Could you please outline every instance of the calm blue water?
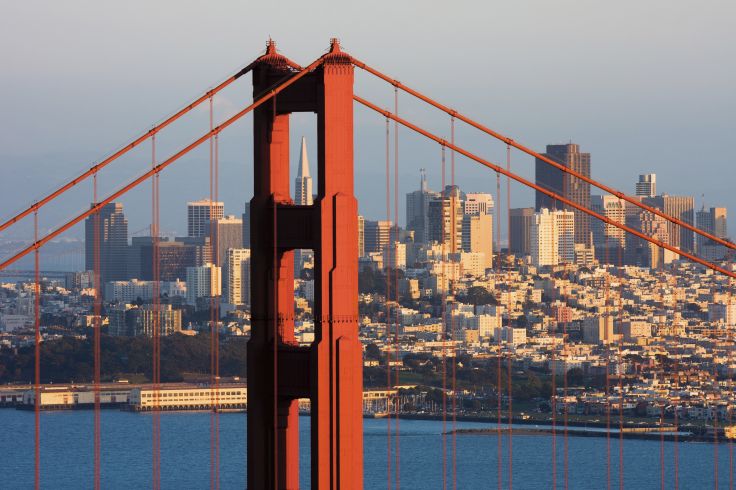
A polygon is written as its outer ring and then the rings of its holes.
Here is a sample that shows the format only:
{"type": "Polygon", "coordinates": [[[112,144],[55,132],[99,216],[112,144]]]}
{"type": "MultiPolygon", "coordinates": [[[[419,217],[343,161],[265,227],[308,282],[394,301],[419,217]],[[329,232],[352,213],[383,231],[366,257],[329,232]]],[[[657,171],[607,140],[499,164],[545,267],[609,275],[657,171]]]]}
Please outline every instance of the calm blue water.
{"type": "MultiPolygon", "coordinates": [[[[57,489],[91,489],[93,466],[92,441],[93,414],[90,410],[73,412],[48,412],[42,414],[42,487],[57,489]]],[[[108,410],[102,412],[102,478],[104,487],[112,489],[150,488],[151,468],[151,415],[108,410]]],[[[210,416],[206,413],[163,413],[161,417],[162,449],[162,487],[169,489],[204,489],[209,487],[210,416]]],[[[400,420],[400,479],[402,489],[442,488],[442,422],[400,420]]],[[[7,489],[28,489],[33,485],[33,412],[0,409],[3,447],[0,451],[0,487],[7,489]]],[[[497,439],[495,435],[457,435],[457,489],[497,488],[497,439]]],[[[519,489],[550,489],[552,437],[546,435],[516,435],[513,439],[513,487],[519,489]]],[[[569,437],[569,489],[606,488],[607,463],[605,438],[569,437]]],[[[221,414],[221,488],[245,488],[245,414],[221,414]]],[[[624,445],[624,487],[660,489],[660,443],[656,441],[625,440],[624,445]]],[[[679,443],[680,489],[713,488],[715,447],[706,443],[679,443]]],[[[386,420],[366,419],[365,424],[365,489],[386,489],[386,420]]],[[[719,488],[729,488],[729,446],[722,443],[719,447],[719,488]]],[[[666,488],[674,488],[674,442],[665,444],[666,488]]],[[[611,439],[611,484],[618,488],[618,439],[611,439]]],[[[564,489],[563,437],[557,437],[558,486],[564,489]]],[[[309,418],[301,417],[303,454],[308,450],[309,418]]],[[[507,440],[503,437],[503,486],[508,489],[507,440]]],[[[309,488],[308,459],[302,457],[302,488],[309,488]]],[[[492,426],[480,423],[457,423],[458,428],[487,428],[492,426]]],[[[448,449],[452,447],[452,436],[447,436],[448,449]]],[[[448,474],[451,479],[452,469],[449,465],[448,474]]]]}

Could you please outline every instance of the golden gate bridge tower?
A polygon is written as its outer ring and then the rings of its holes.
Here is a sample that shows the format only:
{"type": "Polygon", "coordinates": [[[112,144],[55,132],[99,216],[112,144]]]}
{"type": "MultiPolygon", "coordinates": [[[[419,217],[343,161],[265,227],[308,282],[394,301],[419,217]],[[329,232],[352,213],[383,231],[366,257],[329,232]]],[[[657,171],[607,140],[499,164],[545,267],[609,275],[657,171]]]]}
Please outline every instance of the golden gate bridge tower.
{"type": "MultiPolygon", "coordinates": [[[[357,204],[353,188],[353,90],[354,70],[351,57],[341,51],[338,40],[333,39],[321,65],[254,111],[254,196],[251,201],[252,293],[252,332],[248,347],[248,489],[280,488],[299,489],[299,398],[309,398],[311,402],[311,479],[313,488],[362,489],[362,349],[358,338],[357,229],[357,204]],[[317,114],[318,137],[318,195],[313,205],[294,205],[290,196],[289,155],[289,118],[293,112],[313,112],[317,114]],[[313,249],[315,254],[315,290],[314,297],[315,339],[310,347],[297,346],[294,335],[294,268],[293,253],[294,249],[313,249]]],[[[269,42],[266,54],[258,59],[253,68],[254,97],[259,98],[280,81],[303,69],[275,51],[275,43],[269,42]]]]}

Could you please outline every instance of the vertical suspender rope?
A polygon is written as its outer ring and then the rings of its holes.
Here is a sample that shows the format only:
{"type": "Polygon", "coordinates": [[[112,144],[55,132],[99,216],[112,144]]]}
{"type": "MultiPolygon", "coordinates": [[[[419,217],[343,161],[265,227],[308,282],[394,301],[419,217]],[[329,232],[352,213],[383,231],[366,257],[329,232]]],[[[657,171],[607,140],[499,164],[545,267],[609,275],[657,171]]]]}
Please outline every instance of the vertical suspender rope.
{"type": "MultiPolygon", "coordinates": [[[[497,351],[497,363],[496,367],[497,373],[496,379],[497,417],[497,484],[499,490],[503,489],[503,462],[502,417],[502,398],[503,394],[502,377],[502,358],[501,335],[503,319],[500,312],[503,301],[496,301],[496,329],[494,334],[497,351]]],[[[496,250],[497,255],[494,268],[495,286],[498,292],[498,285],[501,281],[501,265],[500,226],[496,226],[496,250]]],[[[496,171],[496,222],[500,223],[500,213],[501,191],[500,174],[496,171]]],[[[502,300],[502,295],[498,296],[502,300]]]]}
{"type": "MultiPolygon", "coordinates": [[[[730,322],[728,333],[728,345],[729,351],[727,359],[727,364],[730,365],[733,361],[733,356],[734,340],[732,330],[734,324],[736,320],[733,316],[732,309],[732,289],[731,278],[728,278],[727,288],[728,289],[727,312],[730,312],[730,322]]],[[[734,462],[733,441],[733,437],[728,437],[729,461],[729,489],[734,488],[734,462]]],[[[728,410],[728,423],[730,427],[733,420],[733,410],[728,410]]],[[[730,393],[734,393],[733,382],[733,377],[731,376],[728,381],[730,393]]],[[[726,315],[727,320],[729,315],[726,315]]]]}
{"type": "MultiPolygon", "coordinates": [[[[395,278],[394,291],[396,302],[396,314],[395,335],[394,340],[395,346],[396,374],[396,386],[399,386],[399,375],[400,371],[398,363],[399,359],[399,318],[400,310],[398,286],[398,247],[399,243],[398,206],[398,189],[399,183],[398,176],[399,154],[399,126],[397,121],[394,121],[394,217],[395,243],[392,251],[394,259],[394,274],[395,278]]],[[[400,397],[397,390],[397,398],[395,424],[395,454],[396,460],[395,467],[396,489],[400,489],[400,442],[399,425],[400,397]]],[[[394,114],[398,115],[398,88],[394,86],[394,114]]]]}
{"type": "MultiPolygon", "coordinates": [[[[456,428],[456,409],[457,397],[456,374],[457,362],[455,320],[455,315],[451,315],[451,327],[452,369],[452,441],[452,489],[456,490],[457,486],[457,457],[456,428]]],[[[457,211],[456,207],[459,203],[459,195],[455,196],[455,152],[453,148],[450,153],[451,161],[451,183],[452,193],[450,197],[451,225],[451,235],[452,245],[451,249],[454,253],[458,253],[457,246],[457,211]]],[[[454,148],[455,140],[455,118],[451,116],[451,142],[454,148]]],[[[455,283],[454,278],[452,282],[453,286],[451,293],[455,298],[455,283]]]]}
{"type": "MultiPolygon", "coordinates": [[[[661,401],[660,422],[660,470],[661,490],[665,490],[665,446],[664,429],[665,407],[665,403],[661,401]]],[[[663,272],[662,261],[658,261],[658,266],[659,272],[658,276],[659,294],[659,302],[664,305],[664,300],[662,278],[663,272]]],[[[658,370],[661,374],[662,378],[666,380],[665,372],[662,365],[658,370]]],[[[659,246],[659,256],[663,258],[664,249],[659,246]]]]}
{"type": "MultiPolygon", "coordinates": [[[[446,376],[447,372],[446,368],[447,356],[446,350],[447,328],[447,279],[446,246],[445,233],[444,226],[441,226],[441,271],[442,307],[442,332],[441,336],[442,342],[442,454],[443,458],[442,465],[443,490],[447,490],[447,383],[446,376]]],[[[444,145],[441,146],[441,195],[443,200],[444,198],[446,179],[446,150],[444,145]]]]}
{"type": "MultiPolygon", "coordinates": [[[[392,412],[392,404],[393,398],[391,394],[391,390],[393,386],[391,368],[390,336],[391,336],[390,324],[391,320],[390,303],[390,291],[391,287],[390,275],[385,267],[383,268],[386,273],[385,310],[385,325],[386,357],[387,389],[386,408],[387,430],[387,488],[391,489],[393,485],[393,481],[392,462],[393,458],[392,445],[392,428],[391,424],[392,412]]],[[[390,178],[390,123],[387,117],[385,123],[385,165],[386,175],[385,185],[386,191],[386,223],[391,221],[390,178]]],[[[385,252],[388,259],[390,252],[390,246],[385,252]]]]}
{"type": "MultiPolygon", "coordinates": [[[[550,360],[551,388],[551,413],[552,437],[551,446],[551,468],[552,486],[553,490],[557,489],[557,398],[556,375],[556,351],[557,347],[556,342],[553,342],[551,350],[550,360]]],[[[555,262],[555,256],[559,261],[559,235],[556,230],[556,220],[557,202],[555,201],[553,209],[549,210],[550,214],[548,218],[549,220],[550,249],[552,250],[551,265],[555,262]]],[[[557,325],[555,322],[554,338],[557,339],[557,325]]],[[[557,279],[552,283],[557,287],[557,279]]],[[[563,186],[564,188],[565,181],[563,177],[563,186]]],[[[566,193],[563,188],[563,194],[566,193]]]]}
{"type": "MultiPolygon", "coordinates": [[[[215,489],[219,490],[220,486],[220,448],[219,397],[220,393],[219,388],[220,375],[219,368],[219,328],[218,328],[220,305],[220,296],[215,297],[214,311],[215,325],[214,332],[214,363],[215,385],[215,430],[214,434],[215,438],[215,489]]],[[[214,201],[219,203],[219,132],[214,135],[214,201]]],[[[214,251],[215,255],[215,264],[219,266],[221,262],[219,240],[218,235],[218,244],[214,251]]],[[[220,272],[220,284],[217,290],[221,293],[222,276],[220,272]]]]}
{"type": "MultiPolygon", "coordinates": [[[[34,487],[36,490],[40,489],[40,398],[41,394],[40,383],[40,346],[41,342],[40,327],[40,259],[39,255],[40,251],[38,245],[34,248],[34,330],[35,334],[34,351],[34,457],[34,487]]],[[[34,243],[38,243],[38,208],[34,212],[34,243]]]]}
{"type": "MultiPolygon", "coordinates": [[[[675,384],[675,388],[677,395],[677,402],[674,407],[675,412],[674,417],[675,432],[674,437],[674,445],[673,449],[674,455],[674,474],[675,482],[674,486],[675,490],[679,489],[679,442],[678,438],[679,426],[679,411],[680,393],[679,395],[680,388],[679,384],[680,380],[680,352],[675,357],[675,373],[676,379],[675,384]]],[[[673,295],[673,317],[676,310],[676,301],[673,295]]],[[[675,331],[675,336],[677,336],[677,331],[675,331]]],[[[673,280],[675,276],[672,274],[673,280]]]]}
{"type": "MultiPolygon", "coordinates": [[[[161,477],[160,404],[160,324],[157,292],[159,292],[160,265],[159,258],[159,239],[158,176],[157,174],[151,179],[152,187],[152,222],[151,226],[152,244],[152,274],[154,293],[152,303],[152,329],[151,333],[152,341],[152,376],[154,395],[154,403],[152,416],[153,436],[153,489],[159,489],[161,485],[161,477]]],[[[153,169],[156,165],[156,141],[154,133],[151,139],[151,163],[153,169]]]]}
{"type": "MultiPolygon", "coordinates": [[[[621,351],[621,339],[617,343],[617,366],[619,385],[619,488],[623,490],[624,486],[624,441],[623,437],[624,427],[623,413],[624,407],[623,371],[624,367],[621,351]]],[[[618,248],[618,274],[619,278],[618,282],[619,287],[618,302],[618,317],[620,326],[623,319],[623,295],[624,291],[623,282],[623,274],[622,253],[621,248],[618,248]]],[[[608,334],[608,328],[606,325],[606,334],[608,334]]]]}
{"type": "Polygon", "coordinates": [[[716,349],[713,349],[712,358],[713,370],[712,377],[712,383],[714,394],[713,421],[713,446],[714,450],[713,459],[714,489],[718,490],[719,486],[719,455],[718,418],[718,413],[719,405],[715,402],[720,399],[720,386],[718,380],[718,370],[716,354],[717,353],[716,349]]]}
{"type": "MultiPolygon", "coordinates": [[[[605,402],[604,409],[606,413],[606,475],[607,489],[610,489],[611,483],[610,476],[611,472],[610,457],[611,444],[610,437],[610,413],[609,390],[609,373],[608,348],[606,352],[605,373],[605,402]]],[[[605,283],[605,315],[604,322],[607,322],[611,315],[610,282],[610,276],[611,260],[608,247],[605,247],[605,260],[606,264],[605,283]]]]}
{"type": "MultiPolygon", "coordinates": [[[[507,366],[508,398],[508,469],[509,489],[513,489],[513,401],[512,378],[512,351],[516,349],[513,340],[513,332],[511,320],[511,272],[512,264],[508,264],[509,269],[506,276],[507,290],[507,338],[506,338],[508,354],[507,366]]],[[[510,245],[511,241],[510,226],[510,205],[511,201],[510,194],[511,188],[510,179],[507,175],[506,180],[506,214],[508,230],[507,228],[507,260],[510,256],[511,252],[510,245]]],[[[506,154],[506,168],[510,173],[511,163],[511,147],[507,143],[506,154]]],[[[499,230],[501,227],[500,220],[497,224],[499,230]]]]}
{"type": "MultiPolygon", "coordinates": [[[[568,287],[571,287],[571,281],[567,263],[565,263],[565,276],[563,290],[564,309],[565,315],[562,319],[563,329],[562,335],[563,355],[563,458],[563,476],[564,488],[567,490],[569,483],[569,456],[568,427],[569,417],[567,396],[568,398],[568,358],[569,354],[567,350],[567,334],[568,320],[567,313],[571,311],[569,307],[569,296],[568,287]]],[[[563,177],[563,186],[567,185],[566,177],[563,177]]],[[[574,236],[574,217],[573,215],[573,238],[574,236]]],[[[566,216],[562,221],[566,224],[566,216]]]]}
{"type": "MultiPolygon", "coordinates": [[[[93,329],[94,381],[94,432],[93,436],[94,442],[94,462],[93,485],[96,490],[100,488],[100,454],[101,450],[100,403],[100,342],[101,312],[101,283],[97,279],[94,284],[95,288],[95,292],[93,309],[93,329]]],[[[93,219],[94,230],[93,237],[94,242],[93,249],[93,267],[99,276],[100,270],[100,256],[99,211],[93,219]]],[[[93,177],[93,202],[97,204],[97,172],[93,177]]]]}
{"type": "MultiPolygon", "coordinates": [[[[215,479],[216,466],[215,455],[215,393],[215,370],[214,366],[215,362],[214,341],[215,322],[214,313],[214,298],[212,294],[212,285],[210,285],[209,298],[210,342],[210,384],[209,388],[210,400],[210,489],[214,490],[216,486],[215,479]]],[[[209,235],[210,257],[214,266],[216,251],[218,248],[214,219],[215,219],[213,182],[213,166],[214,154],[213,137],[211,133],[208,138],[209,148],[209,235]]],[[[213,99],[211,93],[208,99],[209,121],[209,128],[211,132],[214,127],[213,116],[213,99]]]]}

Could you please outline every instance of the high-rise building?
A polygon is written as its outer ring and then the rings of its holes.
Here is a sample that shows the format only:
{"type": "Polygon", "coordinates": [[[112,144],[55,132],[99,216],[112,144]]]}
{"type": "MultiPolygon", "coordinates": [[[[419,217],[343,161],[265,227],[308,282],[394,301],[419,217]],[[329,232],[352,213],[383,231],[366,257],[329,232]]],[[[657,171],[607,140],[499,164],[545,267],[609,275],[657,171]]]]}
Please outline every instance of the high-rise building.
{"type": "MultiPolygon", "coordinates": [[[[674,254],[634,235],[626,233],[625,244],[624,262],[628,265],[633,265],[643,267],[656,268],[670,262],[675,258],[674,254]]],[[[669,243],[667,220],[650,212],[641,209],[637,207],[626,206],[626,226],[636,229],[649,236],[665,243],[669,243]]],[[[609,260],[618,262],[619,258],[617,257],[609,260]]]]}
{"type": "Polygon", "coordinates": [[[181,309],[175,309],[169,304],[154,305],[150,304],[134,307],[129,304],[121,304],[110,309],[109,316],[109,331],[111,336],[137,336],[144,335],[152,338],[155,328],[159,329],[158,334],[162,336],[168,335],[181,331],[182,313],[181,309]]]}
{"type": "Polygon", "coordinates": [[[534,219],[534,208],[512,208],[510,211],[510,226],[509,249],[511,253],[523,256],[530,254],[530,234],[532,223],[534,219]]]}
{"type": "MultiPolygon", "coordinates": [[[[707,210],[704,208],[696,213],[696,222],[699,229],[723,239],[727,239],[727,209],[723,207],[712,207],[707,210]]],[[[696,246],[698,254],[707,260],[721,260],[727,255],[727,248],[701,235],[696,235],[696,246]]]]}
{"type": "Polygon", "coordinates": [[[128,223],[123,211],[123,207],[121,203],[112,202],[102,207],[97,215],[91,215],[85,221],[85,269],[90,270],[96,270],[98,265],[102,287],[107,281],[128,280],[127,268],[128,223]],[[99,263],[95,265],[95,238],[98,242],[98,254],[99,263]]]}
{"type": "Polygon", "coordinates": [[[582,327],[583,342],[590,344],[605,344],[613,342],[614,338],[614,327],[613,316],[609,315],[600,315],[584,318],[582,327]]]}
{"type": "Polygon", "coordinates": [[[465,214],[463,218],[462,233],[462,248],[464,252],[480,253],[484,254],[483,261],[484,268],[492,267],[493,251],[493,216],[490,214],[477,214],[471,215],[465,214]]]}
{"type": "Polygon", "coordinates": [[[656,174],[651,173],[649,174],[645,174],[639,175],[639,178],[635,188],[635,195],[645,197],[656,197],[656,174]]]}
{"type": "Polygon", "coordinates": [[[201,266],[187,268],[187,304],[196,306],[198,298],[216,297],[221,295],[221,268],[210,263],[201,266]]]}
{"type": "MultiPolygon", "coordinates": [[[[543,188],[554,192],[577,204],[589,209],[591,196],[590,185],[582,180],[558,169],[537,158],[536,162],[535,183],[543,188]]],[[[547,145],[545,156],[574,171],[585,176],[590,177],[591,162],[590,153],[581,153],[577,144],[571,144],[547,145]]],[[[537,191],[535,209],[539,212],[542,208],[567,210],[574,212],[575,243],[590,244],[590,219],[588,215],[537,191]]]]}
{"type": "Polygon", "coordinates": [[[382,253],[385,246],[390,242],[392,225],[391,221],[379,221],[365,220],[364,225],[364,240],[365,254],[374,253],[382,253]]]}
{"type": "Polygon", "coordinates": [[[458,253],[462,248],[462,229],[463,207],[463,196],[458,187],[447,185],[439,197],[433,199],[429,202],[428,213],[428,240],[446,245],[445,253],[458,253]]]}
{"type": "Polygon", "coordinates": [[[487,193],[467,193],[465,197],[464,206],[464,214],[467,215],[492,214],[494,209],[494,203],[492,195],[487,193]]]}
{"type": "Polygon", "coordinates": [[[426,176],[425,169],[420,169],[420,189],[406,194],[406,230],[414,232],[414,239],[416,243],[425,243],[429,240],[428,233],[428,210],[430,201],[440,196],[439,193],[431,191],[428,186],[426,176]]]}
{"type": "MultiPolygon", "coordinates": [[[[674,196],[663,194],[661,195],[642,199],[644,203],[656,208],[668,215],[679,219],[689,224],[694,225],[694,198],[691,196],[674,196]]],[[[688,252],[694,252],[694,233],[687,229],[667,220],[667,226],[668,244],[688,252]]]]}
{"type": "Polygon", "coordinates": [[[211,227],[214,232],[214,236],[212,237],[213,249],[218,252],[212,263],[222,267],[226,258],[226,251],[231,248],[238,249],[243,248],[242,238],[243,234],[243,225],[242,220],[232,215],[230,215],[214,220],[211,227]]]}
{"type": "Polygon", "coordinates": [[[224,270],[225,282],[224,287],[226,302],[233,305],[240,305],[245,304],[244,297],[244,290],[249,287],[249,283],[246,285],[243,280],[243,264],[247,262],[248,268],[250,264],[250,249],[237,248],[229,248],[226,252],[226,256],[224,270]]]}
{"type": "Polygon", "coordinates": [[[187,216],[188,230],[188,237],[194,237],[209,236],[210,232],[210,219],[221,219],[224,215],[224,204],[221,202],[214,202],[208,199],[187,203],[188,212],[187,216]]]}
{"type": "Polygon", "coordinates": [[[383,249],[383,267],[387,269],[406,269],[406,244],[404,243],[394,242],[383,249]]]}
{"type": "Polygon", "coordinates": [[[364,216],[358,215],[358,256],[361,257],[365,256],[365,221],[364,216]]]}
{"type": "MultiPolygon", "coordinates": [[[[159,269],[158,280],[165,281],[185,280],[186,275],[186,268],[197,266],[198,251],[197,246],[177,241],[172,242],[166,237],[160,237],[158,244],[159,269]]],[[[132,237],[132,242],[127,255],[128,277],[148,281],[153,280],[153,264],[154,250],[153,237],[145,236],[143,237],[132,237]]]]}
{"type": "MultiPolygon", "coordinates": [[[[313,183],[310,175],[309,162],[306,145],[306,139],[302,136],[299,166],[295,180],[294,201],[294,205],[313,205],[313,183]]],[[[296,249],[294,252],[294,269],[295,277],[299,277],[306,263],[308,263],[313,255],[311,250],[296,249]]]]}
{"type": "Polygon", "coordinates": [[[554,211],[545,208],[535,213],[530,232],[530,255],[535,266],[553,266],[562,263],[575,263],[574,222],[574,213],[570,211],[554,211]]]}
{"type": "Polygon", "coordinates": [[[294,204],[299,205],[313,205],[313,198],[312,179],[310,175],[309,163],[306,144],[306,139],[302,136],[300,159],[298,172],[295,181],[294,204]]]}
{"type": "MultiPolygon", "coordinates": [[[[626,238],[626,232],[620,228],[597,219],[591,220],[591,229],[593,237],[593,244],[595,248],[595,255],[599,262],[604,263],[617,264],[625,246],[626,238]]],[[[596,212],[613,221],[623,225],[626,221],[626,202],[612,195],[593,195],[591,198],[591,209],[596,212]]]]}
{"type": "Polygon", "coordinates": [[[207,263],[213,263],[213,250],[210,238],[209,236],[201,236],[199,237],[176,237],[174,242],[179,242],[194,248],[195,258],[195,266],[201,266],[207,263]]]}

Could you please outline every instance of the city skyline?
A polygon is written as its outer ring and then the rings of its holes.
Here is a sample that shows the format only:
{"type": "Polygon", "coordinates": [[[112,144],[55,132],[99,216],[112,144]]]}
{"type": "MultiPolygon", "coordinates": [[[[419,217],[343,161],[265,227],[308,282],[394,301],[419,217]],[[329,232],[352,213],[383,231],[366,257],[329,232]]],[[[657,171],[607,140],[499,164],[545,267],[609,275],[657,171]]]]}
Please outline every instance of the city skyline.
{"type": "Polygon", "coordinates": [[[9,74],[0,83],[10,117],[0,120],[0,161],[7,163],[0,191],[0,250],[0,415],[17,435],[20,465],[11,458],[9,479],[40,488],[67,456],[49,422],[73,429],[73,418],[48,417],[47,410],[93,410],[94,424],[84,429],[92,453],[57,486],[111,484],[109,453],[132,481],[142,473],[155,489],[177,478],[199,483],[209,462],[210,488],[372,488],[405,484],[473,487],[468,481],[587,486],[668,486],[673,466],[675,485],[733,483],[736,469],[719,448],[736,441],[736,261],[736,247],[729,237],[729,209],[736,210],[730,141],[736,67],[721,61],[736,54],[736,34],[727,22],[736,4],[694,6],[683,1],[595,5],[585,2],[456,5],[430,11],[419,0],[357,8],[349,4],[245,5],[226,0],[206,12],[174,0],[100,8],[83,0],[71,0],[65,8],[13,6],[0,39],[9,74]],[[119,430],[141,437],[148,450],[127,450],[133,473],[108,437],[119,430]],[[195,414],[177,430],[164,412],[208,411],[209,433],[195,434],[195,414]],[[102,423],[101,408],[125,410],[127,423],[102,423]],[[312,47],[313,29],[337,29],[320,48],[312,47]],[[244,411],[239,433],[227,428],[229,411],[244,411]],[[531,457],[518,441],[537,434],[531,457]],[[112,136],[129,134],[141,130],[132,140],[111,143],[112,136]],[[373,445],[383,428],[387,439],[377,453],[373,445]],[[92,156],[96,148],[117,148],[110,156],[92,156]],[[171,449],[190,471],[179,473],[171,449]],[[388,419],[376,433],[369,418],[388,419]],[[72,270],[45,268],[65,260],[72,270]],[[690,442],[709,443],[697,455],[690,442]],[[173,434],[192,439],[180,445],[173,434]]]}
{"type": "MultiPolygon", "coordinates": [[[[464,39],[464,32],[446,38],[431,36],[428,27],[412,26],[414,34],[426,44],[422,51],[446,55],[454,65],[431,75],[432,82],[421,82],[428,74],[424,62],[401,68],[404,50],[393,49],[391,37],[368,41],[363,32],[336,33],[355,55],[365,59],[382,58],[389,72],[402,72],[402,78],[481,121],[498,120],[516,139],[536,149],[573,138],[595,156],[595,176],[633,195],[630,183],[641,172],[658,173],[660,186],[674,195],[690,193],[698,199],[705,192],[707,205],[736,209],[736,198],[720,175],[733,166],[728,136],[732,125],[727,108],[736,103],[729,81],[735,78],[733,67],[717,61],[734,57],[733,33],[725,22],[727,15],[714,15],[715,6],[685,6],[670,11],[671,2],[632,2],[606,8],[606,16],[627,21],[629,34],[624,40],[609,30],[597,30],[586,19],[601,20],[593,6],[568,4],[557,6],[535,1],[531,10],[508,4],[502,9],[517,20],[476,31],[474,41],[463,45],[466,55],[484,62],[475,64],[479,73],[467,84],[475,90],[457,90],[452,71],[463,70],[463,61],[451,55],[457,47],[446,39],[464,39]],[[595,68],[550,84],[537,82],[537,69],[574,73],[581,64],[595,68]],[[577,29],[588,36],[586,44],[577,43],[551,26],[577,18],[577,29]],[[663,17],[656,30],[668,43],[647,43],[652,28],[646,17],[654,11],[663,17]],[[493,79],[493,90],[483,97],[473,96],[486,80],[493,79]],[[493,46],[516,41],[517,52],[492,51],[493,46]],[[545,33],[556,42],[540,44],[527,41],[545,33]],[[518,61],[526,56],[535,60],[535,71],[518,61]],[[530,100],[532,111],[516,105],[515,100],[530,100]],[[699,93],[698,105],[687,102],[689,93],[699,93]],[[531,21],[517,23],[522,11],[531,21]],[[554,47],[565,46],[564,56],[554,47]]],[[[243,34],[229,14],[223,28],[232,45],[206,50],[198,69],[183,59],[189,45],[196,54],[213,43],[209,24],[194,33],[175,29],[176,49],[168,43],[156,49],[159,31],[127,11],[112,10],[139,28],[137,37],[118,31],[116,35],[132,44],[124,53],[108,44],[110,34],[72,13],[91,6],[69,2],[63,9],[51,4],[56,19],[80,28],[60,31],[51,46],[41,36],[30,38],[21,51],[5,49],[8,76],[1,82],[6,106],[15,120],[1,120],[0,157],[8,170],[0,188],[0,207],[10,211],[36,198],[32,185],[46,189],[100,160],[109,149],[126,143],[126,135],[137,133],[216,81],[211,73],[228,74],[253,56],[270,34],[302,63],[322,41],[303,42],[304,25],[287,18],[277,29],[260,27],[243,34]],[[119,96],[112,100],[105,92],[80,90],[93,84],[112,85],[119,96]],[[55,92],[39,93],[37,81],[55,78],[55,92]],[[99,109],[110,110],[113,117],[98,125],[99,109]],[[10,199],[9,189],[23,190],[21,198],[10,199]],[[168,59],[167,70],[178,69],[167,75],[159,60],[168,59]]],[[[356,141],[356,191],[363,215],[379,218],[384,210],[370,198],[381,191],[376,185],[382,173],[381,131],[362,110],[356,110],[357,124],[361,131],[356,141]]],[[[229,214],[241,214],[238,204],[251,196],[252,151],[245,138],[222,136],[220,198],[230,204],[229,214]]],[[[176,211],[179,190],[191,196],[209,194],[197,185],[207,176],[206,151],[181,162],[162,186],[162,202],[172,202],[173,209],[162,206],[162,223],[170,223],[180,235],[182,225],[176,211]]],[[[412,190],[417,168],[424,167],[433,174],[429,184],[439,189],[439,152],[431,146],[406,139],[400,149],[400,187],[412,190]]],[[[36,18],[32,8],[19,3],[11,9],[17,20],[3,29],[3,46],[12,47],[20,25],[33,25],[40,30],[49,20],[36,18]]],[[[188,138],[207,126],[207,111],[199,111],[191,122],[182,122],[178,138],[159,142],[161,157],[183,146],[188,138]]],[[[131,178],[149,165],[149,148],[143,148],[101,182],[101,191],[113,180],[131,178]]],[[[480,191],[492,191],[493,176],[458,157],[458,183],[466,188],[473,182],[488,182],[480,191]]],[[[244,104],[249,95],[235,88],[215,100],[218,119],[244,104]]],[[[87,204],[88,196],[40,217],[43,230],[87,204]]],[[[293,130],[313,141],[317,131],[312,117],[294,117],[293,130]]],[[[140,196],[124,203],[133,216],[145,215],[148,208],[140,196]]],[[[512,166],[533,176],[534,160],[513,155],[512,166]]],[[[484,141],[458,124],[458,137],[486,148],[484,141]]],[[[511,207],[523,207],[529,194],[515,186],[511,207]]],[[[369,84],[358,87],[365,96],[389,97],[369,84]]],[[[477,24],[482,16],[460,16],[454,25],[477,24]]],[[[242,6],[219,4],[207,16],[242,6]]],[[[411,110],[416,103],[404,95],[400,99],[402,109],[411,110]]],[[[502,146],[489,150],[496,161],[504,161],[502,146]]],[[[328,9],[334,21],[348,15],[345,10],[328,9]]],[[[449,122],[434,118],[434,122],[447,134],[449,122]]],[[[292,138],[291,152],[298,155],[299,139],[292,138]]],[[[14,238],[27,239],[31,228],[26,227],[14,238]]],[[[332,34],[327,18],[317,21],[332,34]]],[[[304,18],[310,18],[306,6],[298,7],[304,18]]],[[[181,12],[183,18],[191,20],[192,12],[181,12]]],[[[246,134],[249,123],[242,124],[239,131],[246,134]]],[[[726,3],[722,7],[733,11],[736,7],[726,3]]],[[[160,10],[153,18],[166,18],[160,10]]],[[[393,29],[405,28],[392,22],[393,29]]]]}

